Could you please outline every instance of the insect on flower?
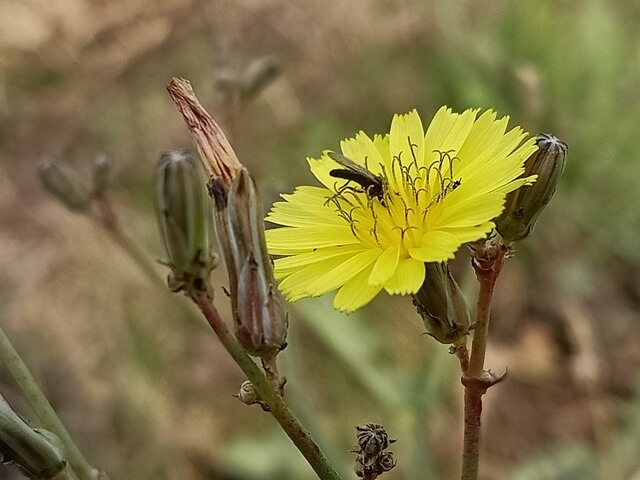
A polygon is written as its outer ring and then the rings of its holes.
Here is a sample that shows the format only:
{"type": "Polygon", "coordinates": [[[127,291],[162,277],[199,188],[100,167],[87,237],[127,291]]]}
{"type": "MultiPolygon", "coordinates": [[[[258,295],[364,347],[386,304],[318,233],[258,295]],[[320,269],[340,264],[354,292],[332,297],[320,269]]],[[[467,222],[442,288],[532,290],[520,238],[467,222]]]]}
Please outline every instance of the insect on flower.
{"type": "MultiPolygon", "coordinates": [[[[377,198],[382,204],[385,192],[383,177],[374,174],[367,169],[341,154],[329,151],[328,156],[344,168],[334,169],[330,170],[329,174],[331,177],[343,179],[357,183],[362,187],[370,199],[377,198]]],[[[348,187],[342,187],[338,193],[348,187]]]]}

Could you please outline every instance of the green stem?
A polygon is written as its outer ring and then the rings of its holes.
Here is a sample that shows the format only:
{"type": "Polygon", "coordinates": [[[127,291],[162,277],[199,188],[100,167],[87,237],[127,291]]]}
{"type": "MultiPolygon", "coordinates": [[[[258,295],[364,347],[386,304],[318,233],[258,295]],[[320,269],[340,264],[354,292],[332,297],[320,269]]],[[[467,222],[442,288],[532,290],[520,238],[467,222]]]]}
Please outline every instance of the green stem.
{"type": "Polygon", "coordinates": [[[491,305],[496,282],[504,262],[506,252],[505,248],[499,247],[487,256],[475,256],[474,261],[474,266],[480,286],[479,291],[473,333],[472,346],[468,364],[465,360],[465,353],[460,357],[463,374],[462,382],[465,388],[464,399],[464,435],[461,480],[477,480],[478,476],[482,403],[482,396],[488,388],[502,379],[502,377],[495,377],[484,371],[484,363],[487,344],[491,305]]]}
{"type": "Polygon", "coordinates": [[[213,304],[210,296],[205,293],[194,293],[192,297],[227,351],[233,358],[253,385],[258,396],[269,408],[270,412],[311,466],[321,480],[341,480],[340,476],[321,450],[291,411],[283,399],[270,383],[256,364],[237,342],[229,330],[213,304]]]}
{"type": "Polygon", "coordinates": [[[131,238],[127,236],[121,226],[118,218],[109,199],[105,197],[97,200],[98,214],[92,216],[108,233],[111,237],[132,259],[141,269],[146,276],[157,286],[166,289],[166,285],[163,279],[159,276],[154,263],[138,246],[131,238]]]}
{"type": "Polygon", "coordinates": [[[0,358],[10,372],[25,397],[41,422],[44,428],[56,434],[64,445],[66,457],[70,465],[81,480],[96,480],[98,473],[86,460],[64,426],[35,380],[28,368],[10,342],[4,331],[0,327],[0,358]]]}

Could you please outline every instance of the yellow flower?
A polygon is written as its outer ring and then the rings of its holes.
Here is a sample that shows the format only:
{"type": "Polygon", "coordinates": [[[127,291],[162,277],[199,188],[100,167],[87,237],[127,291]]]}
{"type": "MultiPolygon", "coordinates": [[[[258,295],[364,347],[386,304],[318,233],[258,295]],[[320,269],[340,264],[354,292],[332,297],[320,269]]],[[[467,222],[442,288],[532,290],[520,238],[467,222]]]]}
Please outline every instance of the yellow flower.
{"type": "Polygon", "coordinates": [[[535,139],[518,127],[505,132],[509,117],[497,119],[494,111],[467,110],[460,115],[443,106],[435,115],[425,134],[420,117],[415,110],[405,115],[394,115],[389,135],[371,138],[362,132],[340,143],[343,155],[370,172],[368,178],[348,172],[334,153],[325,151],[320,159],[308,159],[311,171],[324,186],[300,186],[291,195],[283,195],[285,202],[276,202],[267,217],[268,221],[283,226],[265,232],[270,253],[282,257],[275,260],[275,275],[281,290],[290,301],[338,290],[333,306],[342,311],[351,312],[367,304],[383,289],[388,293],[405,295],[417,292],[425,279],[425,262],[443,262],[451,259],[462,244],[482,238],[495,226],[493,221],[503,211],[506,194],[533,181],[535,177],[522,178],[524,161],[536,150],[535,139]]]}

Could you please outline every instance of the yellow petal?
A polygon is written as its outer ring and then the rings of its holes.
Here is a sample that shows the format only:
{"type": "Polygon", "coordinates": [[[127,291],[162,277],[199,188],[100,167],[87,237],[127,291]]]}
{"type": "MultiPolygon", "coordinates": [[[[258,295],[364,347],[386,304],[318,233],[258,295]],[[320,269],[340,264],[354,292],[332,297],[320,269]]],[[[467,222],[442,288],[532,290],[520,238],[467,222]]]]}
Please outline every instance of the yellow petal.
{"type": "Polygon", "coordinates": [[[417,292],[423,284],[425,276],[425,271],[424,262],[416,260],[412,258],[403,258],[399,262],[395,271],[395,275],[386,282],[384,286],[385,290],[390,294],[408,295],[417,292]]]}
{"type": "Polygon", "coordinates": [[[368,284],[367,279],[371,273],[372,265],[370,267],[358,273],[338,291],[334,299],[334,308],[343,312],[350,313],[366,305],[382,290],[382,286],[373,286],[368,284]]]}
{"type": "Polygon", "coordinates": [[[400,245],[390,247],[383,251],[377,260],[367,281],[372,285],[384,285],[394,274],[399,261],[400,249],[400,245]]]}
{"type": "Polygon", "coordinates": [[[365,133],[361,131],[353,138],[344,140],[340,143],[343,154],[357,163],[365,167],[371,172],[375,174],[381,174],[384,163],[383,158],[371,139],[365,133]]]}
{"type": "Polygon", "coordinates": [[[344,225],[320,226],[312,226],[295,228],[285,227],[266,230],[265,235],[270,254],[277,255],[288,255],[307,252],[319,248],[344,245],[351,245],[358,244],[359,240],[354,237],[348,225],[344,225]]]}
{"type": "Polygon", "coordinates": [[[363,249],[361,245],[351,245],[347,246],[328,247],[309,252],[275,259],[274,264],[279,279],[298,270],[314,264],[319,271],[323,266],[325,261],[330,260],[340,263],[358,253],[363,249]]]}
{"type": "Polygon", "coordinates": [[[409,249],[409,253],[412,258],[424,262],[442,262],[453,258],[457,250],[461,244],[455,236],[450,233],[441,231],[433,231],[427,233],[422,237],[420,247],[413,248],[409,249]]]}
{"type": "Polygon", "coordinates": [[[381,253],[379,249],[369,249],[352,256],[337,264],[329,270],[317,271],[314,274],[314,280],[308,285],[308,290],[315,295],[319,295],[334,290],[349,281],[360,272],[373,264],[381,253]]]}

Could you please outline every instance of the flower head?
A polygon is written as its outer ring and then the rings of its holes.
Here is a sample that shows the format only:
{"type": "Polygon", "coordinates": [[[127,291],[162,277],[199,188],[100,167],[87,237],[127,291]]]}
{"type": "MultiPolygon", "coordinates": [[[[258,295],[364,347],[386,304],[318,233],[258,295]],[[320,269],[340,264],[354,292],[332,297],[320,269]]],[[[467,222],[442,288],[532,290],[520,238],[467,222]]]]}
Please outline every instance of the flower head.
{"type": "Polygon", "coordinates": [[[462,244],[482,238],[495,226],[493,220],[503,211],[506,194],[533,181],[535,177],[522,178],[524,161],[536,149],[535,140],[519,127],[506,131],[508,116],[497,119],[494,111],[467,110],[460,115],[443,106],[435,115],[425,134],[420,117],[415,110],[405,115],[394,115],[389,135],[371,138],[362,132],[340,143],[343,156],[325,151],[320,159],[307,159],[312,172],[323,187],[302,186],[273,206],[266,220],[282,226],[267,231],[267,243],[271,254],[283,257],[275,259],[275,273],[283,293],[291,301],[310,296],[319,296],[338,289],[333,306],[348,313],[368,303],[383,289],[390,294],[413,294],[419,290],[425,278],[425,263],[448,261],[462,244]],[[352,168],[343,161],[345,157],[362,169],[352,168]]]}

